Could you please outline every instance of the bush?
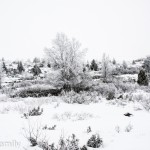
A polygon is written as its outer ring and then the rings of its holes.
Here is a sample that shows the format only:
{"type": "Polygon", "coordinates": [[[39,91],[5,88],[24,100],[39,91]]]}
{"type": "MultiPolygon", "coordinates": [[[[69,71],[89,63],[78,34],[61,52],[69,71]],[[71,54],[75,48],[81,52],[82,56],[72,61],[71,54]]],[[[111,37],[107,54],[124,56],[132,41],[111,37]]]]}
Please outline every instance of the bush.
{"type": "Polygon", "coordinates": [[[51,86],[45,85],[33,85],[33,86],[22,88],[16,91],[9,96],[12,97],[23,97],[21,98],[30,97],[46,97],[50,95],[58,96],[61,92],[61,89],[57,89],[51,86]]]}
{"type": "Polygon", "coordinates": [[[140,71],[138,75],[138,79],[137,83],[140,85],[148,86],[148,76],[147,76],[145,71],[144,70],[140,70],[140,71]]]}
{"type": "Polygon", "coordinates": [[[135,84],[129,83],[125,83],[121,81],[114,81],[114,84],[118,91],[126,93],[124,92],[130,92],[135,90],[136,88],[137,90],[137,85],[135,84]]]}
{"type": "Polygon", "coordinates": [[[88,147],[97,148],[101,147],[103,143],[103,141],[99,136],[97,133],[96,135],[92,135],[92,137],[88,140],[87,145],[88,147]]]}
{"type": "Polygon", "coordinates": [[[25,73],[22,73],[22,79],[25,80],[33,80],[34,78],[32,74],[27,72],[23,72],[25,73]]]}
{"type": "Polygon", "coordinates": [[[71,134],[73,135],[67,139],[66,142],[66,146],[68,150],[79,150],[80,149],[78,144],[79,140],[79,139],[76,138],[75,134],[71,134]]]}
{"type": "Polygon", "coordinates": [[[101,83],[99,84],[94,86],[93,84],[92,92],[93,91],[95,91],[103,96],[104,96],[109,100],[115,98],[115,95],[117,91],[116,86],[115,88],[114,84],[110,83],[112,84],[106,83],[101,83]]]}
{"type": "Polygon", "coordinates": [[[32,83],[29,81],[21,81],[23,82],[17,83],[14,84],[14,88],[27,87],[32,86],[32,83]]]}
{"type": "Polygon", "coordinates": [[[50,144],[46,141],[42,141],[38,143],[38,146],[44,150],[81,150],[81,149],[84,150],[88,150],[84,148],[86,147],[82,147],[85,149],[80,148],[82,149],[79,148],[78,144],[79,140],[77,139],[76,138],[75,134],[71,134],[73,135],[71,136],[67,139],[66,140],[62,137],[61,137],[57,146],[57,149],[54,144],[50,144]]]}
{"type": "Polygon", "coordinates": [[[78,121],[81,120],[79,121],[84,120],[90,119],[94,117],[96,117],[89,113],[77,113],[65,112],[61,114],[59,113],[60,114],[55,114],[53,117],[53,119],[55,119],[59,121],[66,121],[67,120],[78,121]]]}
{"type": "Polygon", "coordinates": [[[78,77],[78,79],[73,79],[70,81],[64,80],[61,74],[62,74],[61,71],[53,71],[51,72],[47,75],[46,82],[51,85],[52,85],[57,88],[61,88],[65,91],[67,91],[65,92],[73,90],[78,93],[81,91],[87,91],[89,90],[91,86],[91,82],[92,80],[90,76],[88,74],[84,73],[80,74],[78,77]]]}
{"type": "Polygon", "coordinates": [[[125,127],[125,132],[130,132],[133,128],[134,127],[130,124],[125,127]]]}
{"type": "Polygon", "coordinates": [[[43,113],[43,109],[40,109],[39,105],[37,108],[33,108],[33,109],[28,112],[30,113],[24,113],[24,116],[27,120],[28,116],[38,116],[42,114],[43,113]]]}
{"type": "Polygon", "coordinates": [[[41,150],[59,150],[55,147],[54,143],[50,144],[46,141],[40,141],[38,144],[39,147],[43,149],[41,150]]]}
{"type": "Polygon", "coordinates": [[[83,91],[84,92],[77,93],[73,91],[68,92],[64,92],[63,90],[62,95],[63,102],[64,101],[67,103],[71,103],[71,104],[75,103],[82,104],[89,104],[91,102],[98,102],[99,100],[99,98],[97,92],[91,92],[91,93],[83,91]]]}
{"type": "Polygon", "coordinates": [[[150,111],[150,93],[148,92],[146,92],[142,90],[137,90],[136,92],[132,93],[129,95],[128,94],[128,99],[134,101],[132,102],[136,101],[134,102],[139,102],[143,108],[147,111],[150,111]]]}

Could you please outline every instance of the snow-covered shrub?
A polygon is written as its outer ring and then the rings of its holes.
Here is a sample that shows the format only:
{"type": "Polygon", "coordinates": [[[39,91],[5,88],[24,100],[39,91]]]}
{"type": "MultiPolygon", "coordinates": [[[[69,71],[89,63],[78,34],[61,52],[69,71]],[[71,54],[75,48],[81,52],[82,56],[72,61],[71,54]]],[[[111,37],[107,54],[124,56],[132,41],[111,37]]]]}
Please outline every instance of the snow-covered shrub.
{"type": "Polygon", "coordinates": [[[0,94],[0,102],[6,102],[8,100],[8,96],[4,94],[0,94]]]}
{"type": "Polygon", "coordinates": [[[11,87],[6,86],[2,88],[2,93],[3,93],[9,96],[14,93],[14,89],[13,91],[12,87],[11,87]]]}
{"type": "Polygon", "coordinates": [[[27,127],[23,128],[24,132],[23,133],[26,139],[30,142],[31,146],[35,146],[38,145],[39,141],[41,141],[41,139],[43,139],[42,129],[40,125],[36,122],[36,125],[34,122],[34,126],[29,120],[28,125],[27,127]]]}
{"type": "Polygon", "coordinates": [[[34,78],[32,74],[28,72],[23,72],[22,75],[22,79],[25,80],[33,80],[34,78]]]}
{"type": "Polygon", "coordinates": [[[88,140],[87,145],[88,147],[97,148],[101,147],[103,145],[103,141],[100,137],[99,134],[94,134],[96,135],[92,135],[90,139],[88,140]]]}
{"type": "Polygon", "coordinates": [[[90,125],[87,129],[87,133],[93,132],[92,131],[90,125]]]}
{"type": "Polygon", "coordinates": [[[38,116],[42,114],[43,113],[43,109],[38,106],[37,108],[33,108],[31,111],[30,109],[28,113],[24,113],[24,116],[27,120],[28,116],[38,116]]]}
{"type": "Polygon", "coordinates": [[[132,101],[136,101],[140,103],[143,107],[145,110],[150,111],[150,93],[146,92],[142,90],[138,90],[133,93],[129,95],[131,96],[129,97],[132,101]]]}
{"type": "Polygon", "coordinates": [[[38,146],[43,150],[59,150],[55,147],[54,143],[50,144],[49,145],[48,141],[40,141],[39,143],[38,141],[38,146]]]}
{"type": "Polygon", "coordinates": [[[146,56],[148,57],[144,60],[143,68],[144,67],[147,72],[150,72],[150,56],[146,56]]]}
{"type": "Polygon", "coordinates": [[[125,83],[121,81],[114,81],[114,84],[118,91],[122,92],[126,93],[124,92],[128,92],[135,91],[136,90],[138,86],[135,84],[129,83],[125,83]]]}
{"type": "Polygon", "coordinates": [[[107,83],[101,83],[99,84],[95,86],[94,85],[92,90],[97,92],[108,99],[109,100],[114,98],[117,91],[116,86],[115,88],[114,84],[110,83],[112,84],[107,84],[109,83],[105,84],[107,83]]]}
{"type": "Polygon", "coordinates": [[[125,127],[125,132],[130,132],[133,128],[134,127],[130,124],[125,127]]]}
{"type": "Polygon", "coordinates": [[[65,101],[67,103],[72,103],[70,104],[76,103],[81,104],[85,103],[83,104],[89,104],[91,102],[97,102],[99,101],[99,97],[98,97],[96,92],[91,92],[91,93],[83,91],[85,92],[83,92],[77,93],[73,91],[69,91],[71,92],[63,92],[62,95],[63,95],[62,97],[63,101],[65,101]]]}
{"type": "Polygon", "coordinates": [[[49,127],[46,125],[41,129],[46,130],[55,130],[56,126],[56,125],[51,126],[53,127],[49,127]]]}
{"type": "Polygon", "coordinates": [[[141,101],[141,105],[143,106],[145,110],[150,111],[150,98],[146,98],[145,100],[141,101]]]}
{"type": "Polygon", "coordinates": [[[66,144],[67,150],[79,150],[80,149],[79,146],[79,139],[76,138],[75,134],[71,134],[73,135],[71,136],[66,140],[66,144]]]}
{"type": "Polygon", "coordinates": [[[54,114],[53,118],[58,120],[59,121],[67,121],[65,120],[79,121],[80,119],[80,121],[92,118],[94,117],[92,114],[88,113],[75,113],[69,112],[65,112],[61,114],[60,113],[58,114],[54,114]]]}
{"type": "Polygon", "coordinates": [[[120,128],[121,127],[117,126],[116,125],[115,130],[118,134],[120,132],[120,128]]]}
{"type": "Polygon", "coordinates": [[[14,84],[14,88],[27,87],[32,86],[32,83],[29,81],[22,81],[22,82],[14,84]]]}
{"type": "Polygon", "coordinates": [[[81,150],[88,150],[86,146],[84,144],[84,146],[79,149],[81,150]]]}

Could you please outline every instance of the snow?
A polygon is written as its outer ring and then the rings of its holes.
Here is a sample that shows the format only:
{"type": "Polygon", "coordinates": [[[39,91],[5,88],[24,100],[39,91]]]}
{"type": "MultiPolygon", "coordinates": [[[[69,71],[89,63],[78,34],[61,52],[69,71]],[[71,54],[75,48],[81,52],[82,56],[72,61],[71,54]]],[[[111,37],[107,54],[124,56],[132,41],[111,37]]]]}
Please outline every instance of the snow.
{"type": "Polygon", "coordinates": [[[29,124],[36,130],[36,128],[45,126],[46,125],[50,127],[56,125],[56,130],[42,130],[42,134],[40,138],[42,139],[44,134],[48,140],[50,144],[54,142],[57,145],[60,137],[63,136],[66,138],[74,133],[79,140],[80,147],[81,146],[85,145],[92,134],[99,133],[101,138],[103,139],[103,147],[98,149],[111,150],[150,150],[150,141],[149,143],[150,135],[150,113],[143,109],[138,111],[133,108],[139,103],[127,102],[126,106],[117,105],[112,105],[110,102],[103,99],[98,103],[92,103],[88,105],[82,104],[67,104],[63,102],[58,98],[59,102],[58,103],[57,98],[52,101],[53,97],[48,98],[33,98],[19,99],[15,101],[0,102],[0,134],[1,132],[0,141],[0,149],[7,150],[11,149],[22,150],[28,149],[29,150],[41,150],[37,147],[31,147],[30,144],[25,137],[24,131],[28,129],[29,124]],[[28,119],[22,118],[23,114],[28,108],[38,106],[39,104],[44,111],[42,115],[38,116],[32,116],[28,119]],[[13,143],[18,142],[18,145],[13,146],[3,145],[7,141],[13,143]],[[126,132],[125,130],[129,125],[133,126],[130,132],[126,132]],[[123,115],[129,111],[134,116],[128,117],[123,115]],[[92,130],[91,134],[86,132],[89,125],[92,130]]]}
{"type": "Polygon", "coordinates": [[[124,75],[115,76],[120,78],[124,81],[128,81],[133,80],[137,81],[138,77],[138,74],[122,74],[124,75]]]}

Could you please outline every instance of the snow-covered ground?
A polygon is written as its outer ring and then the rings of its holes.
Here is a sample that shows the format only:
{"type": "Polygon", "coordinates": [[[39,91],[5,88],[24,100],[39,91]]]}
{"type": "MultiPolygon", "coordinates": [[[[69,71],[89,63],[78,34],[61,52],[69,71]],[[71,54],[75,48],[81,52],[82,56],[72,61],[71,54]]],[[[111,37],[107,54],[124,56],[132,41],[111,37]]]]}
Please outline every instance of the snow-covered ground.
{"type": "Polygon", "coordinates": [[[138,77],[138,74],[125,74],[121,75],[115,76],[123,80],[124,81],[128,82],[132,80],[133,80],[137,81],[138,77]]]}
{"type": "Polygon", "coordinates": [[[57,145],[60,138],[62,136],[66,138],[74,133],[79,140],[79,145],[81,146],[86,145],[87,141],[93,134],[98,133],[103,140],[103,147],[98,149],[111,150],[150,150],[150,113],[141,108],[143,107],[137,103],[127,102],[126,105],[119,105],[114,101],[107,101],[103,99],[98,103],[92,103],[88,105],[82,104],[67,104],[62,102],[60,98],[50,97],[52,98],[43,98],[9,99],[4,102],[0,102],[0,149],[5,150],[40,150],[40,147],[31,147],[27,139],[29,127],[34,129],[35,132],[37,128],[41,130],[41,134],[39,137],[39,140],[44,138],[48,140],[50,144],[54,142],[57,145]],[[24,112],[33,107],[39,106],[44,109],[42,115],[38,116],[30,116],[28,120],[22,117],[24,112]],[[56,125],[56,130],[43,130],[41,129],[46,125],[49,127],[56,125]],[[123,115],[128,112],[134,115],[130,117],[123,115]],[[87,133],[87,129],[90,125],[92,132],[87,133]],[[128,132],[125,130],[129,129],[128,132]]]}

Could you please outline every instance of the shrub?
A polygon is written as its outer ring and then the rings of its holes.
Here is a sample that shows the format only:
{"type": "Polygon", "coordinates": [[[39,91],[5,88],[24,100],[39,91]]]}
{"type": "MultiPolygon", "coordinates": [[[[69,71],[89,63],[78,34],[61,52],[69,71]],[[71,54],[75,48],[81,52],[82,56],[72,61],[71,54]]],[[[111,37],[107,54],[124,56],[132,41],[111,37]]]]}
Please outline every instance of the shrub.
{"type": "Polygon", "coordinates": [[[131,93],[128,97],[128,99],[134,101],[132,102],[136,101],[134,102],[139,102],[146,111],[150,111],[150,93],[148,92],[147,92],[140,90],[135,91],[137,92],[131,93]]]}
{"type": "Polygon", "coordinates": [[[38,116],[42,114],[43,113],[43,109],[40,109],[39,105],[37,108],[33,108],[31,111],[30,109],[28,113],[24,113],[24,116],[27,120],[28,116],[38,116]]]}
{"type": "Polygon", "coordinates": [[[144,61],[143,67],[145,68],[147,72],[150,72],[150,57],[148,56],[144,61]]]}
{"type": "Polygon", "coordinates": [[[92,131],[90,125],[87,129],[87,133],[93,132],[92,131]]]}
{"type": "Polygon", "coordinates": [[[41,129],[46,130],[55,130],[56,126],[57,125],[51,126],[53,127],[49,127],[46,125],[41,129]]]}
{"type": "Polygon", "coordinates": [[[87,150],[87,147],[85,145],[79,150],[87,150]]]}
{"type": "Polygon", "coordinates": [[[24,135],[31,144],[31,146],[35,146],[39,144],[38,143],[40,139],[43,135],[42,136],[42,131],[41,127],[37,124],[35,126],[35,123],[33,127],[29,121],[28,123],[28,127],[26,128],[24,128],[24,135]]]}
{"type": "Polygon", "coordinates": [[[83,120],[90,119],[94,117],[92,114],[88,113],[77,113],[65,112],[61,114],[59,113],[60,114],[55,114],[53,117],[53,118],[58,120],[59,121],[63,121],[68,120],[77,121],[81,120],[79,121],[83,120]]]}
{"type": "Polygon", "coordinates": [[[134,127],[130,124],[126,126],[125,131],[126,132],[130,132],[133,128],[134,127]]]}
{"type": "Polygon", "coordinates": [[[80,149],[78,144],[79,140],[79,139],[76,138],[75,134],[71,134],[73,135],[67,139],[66,142],[66,146],[68,150],[79,150],[80,149]]]}
{"type": "Polygon", "coordinates": [[[77,93],[73,91],[68,92],[64,92],[63,90],[62,95],[63,102],[64,101],[67,103],[72,103],[70,104],[76,103],[81,104],[85,103],[83,104],[89,104],[91,102],[97,102],[99,101],[99,97],[97,96],[97,92],[91,92],[91,93],[83,91],[84,92],[77,93]]]}
{"type": "Polygon", "coordinates": [[[140,85],[148,86],[148,76],[147,76],[145,71],[144,70],[140,70],[140,71],[138,75],[138,79],[137,83],[140,85]]]}
{"type": "Polygon", "coordinates": [[[92,135],[92,137],[88,140],[87,145],[88,147],[97,148],[101,147],[103,143],[103,141],[99,136],[98,134],[94,134],[96,135],[92,135]]]}
{"type": "Polygon", "coordinates": [[[81,91],[88,91],[90,89],[91,85],[92,78],[86,73],[81,73],[76,80],[74,77],[71,81],[67,81],[64,79],[63,78],[63,77],[60,72],[62,71],[53,71],[51,72],[47,75],[46,82],[50,84],[51,85],[52,85],[57,88],[61,88],[65,91],[67,92],[68,91],[74,90],[74,91],[79,93],[81,91]]]}
{"type": "Polygon", "coordinates": [[[10,97],[23,97],[21,98],[30,97],[46,97],[50,95],[54,95],[57,96],[61,93],[61,89],[57,89],[51,86],[47,85],[33,85],[33,86],[22,88],[21,88],[10,95],[10,97]]]}
{"type": "Polygon", "coordinates": [[[32,83],[29,81],[23,81],[19,83],[15,83],[14,86],[15,88],[26,87],[32,86],[32,83]]]}
{"type": "Polygon", "coordinates": [[[115,80],[114,83],[115,86],[118,91],[121,92],[125,93],[126,92],[130,92],[134,91],[139,87],[135,84],[131,83],[123,83],[125,82],[115,80]]]}
{"type": "Polygon", "coordinates": [[[39,147],[43,149],[41,150],[59,150],[55,147],[54,143],[50,144],[46,141],[40,141],[38,144],[39,147]]]}
{"type": "Polygon", "coordinates": [[[33,80],[34,78],[32,74],[28,72],[24,72],[23,74],[22,72],[22,79],[25,80],[33,80]]]}
{"type": "Polygon", "coordinates": [[[115,98],[115,95],[117,91],[116,86],[115,88],[114,84],[110,84],[106,83],[108,84],[104,83],[101,83],[95,86],[93,86],[92,91],[95,91],[103,96],[104,96],[109,100],[115,98]]]}
{"type": "Polygon", "coordinates": [[[108,93],[108,94],[106,98],[107,100],[111,100],[115,98],[115,91],[113,90],[109,92],[108,93]]]}

